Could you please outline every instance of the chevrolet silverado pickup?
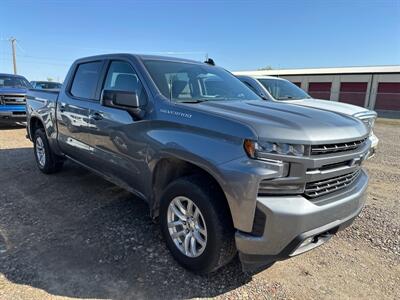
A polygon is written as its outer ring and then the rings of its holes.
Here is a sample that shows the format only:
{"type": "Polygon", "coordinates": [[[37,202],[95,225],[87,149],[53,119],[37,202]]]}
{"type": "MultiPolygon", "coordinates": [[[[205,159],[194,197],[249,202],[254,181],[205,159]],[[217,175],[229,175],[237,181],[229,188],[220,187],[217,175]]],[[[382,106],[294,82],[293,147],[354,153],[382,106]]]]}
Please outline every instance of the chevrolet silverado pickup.
{"type": "Polygon", "coordinates": [[[352,223],[364,206],[368,177],[361,165],[368,155],[371,144],[367,127],[358,119],[333,112],[306,107],[264,101],[226,70],[210,64],[169,57],[125,54],[110,54],[80,59],[74,62],[59,93],[54,91],[29,90],[27,101],[27,132],[34,145],[34,154],[39,170],[46,174],[59,171],[66,159],[74,161],[147,201],[151,217],[158,219],[163,236],[172,255],[183,266],[197,273],[208,273],[216,270],[227,263],[238,253],[244,270],[255,270],[312,249],[324,243],[337,232],[352,223]]]}
{"type": "Polygon", "coordinates": [[[370,131],[369,139],[371,140],[371,156],[375,153],[379,140],[373,132],[373,128],[377,113],[359,106],[333,101],[322,100],[313,98],[300,88],[286,79],[270,76],[259,76],[237,75],[238,78],[263,99],[269,101],[278,101],[282,103],[287,103],[315,108],[337,112],[356,117],[364,123],[370,131]]]}
{"type": "Polygon", "coordinates": [[[10,74],[0,74],[0,121],[25,121],[26,117],[25,106],[26,96],[27,90],[31,87],[29,82],[23,76],[10,74]]]}

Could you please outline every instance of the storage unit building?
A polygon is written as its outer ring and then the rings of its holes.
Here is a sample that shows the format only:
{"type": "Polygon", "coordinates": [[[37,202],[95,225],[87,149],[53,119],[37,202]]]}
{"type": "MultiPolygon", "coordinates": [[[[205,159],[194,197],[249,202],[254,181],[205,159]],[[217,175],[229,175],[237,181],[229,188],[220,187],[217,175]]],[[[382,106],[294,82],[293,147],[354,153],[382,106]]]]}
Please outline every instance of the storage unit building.
{"type": "Polygon", "coordinates": [[[395,117],[400,117],[400,66],[375,66],[371,67],[354,67],[332,68],[294,69],[247,71],[234,72],[234,74],[241,75],[278,76],[289,80],[309,93],[312,97],[316,98],[343,102],[366,107],[377,111],[380,116],[395,117]]]}

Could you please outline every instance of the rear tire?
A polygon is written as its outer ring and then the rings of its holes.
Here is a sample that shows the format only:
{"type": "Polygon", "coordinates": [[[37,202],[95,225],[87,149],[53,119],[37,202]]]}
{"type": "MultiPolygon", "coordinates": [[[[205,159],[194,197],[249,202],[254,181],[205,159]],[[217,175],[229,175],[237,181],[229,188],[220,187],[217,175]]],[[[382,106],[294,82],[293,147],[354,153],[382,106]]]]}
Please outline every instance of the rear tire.
{"type": "Polygon", "coordinates": [[[63,158],[60,157],[54,154],[50,147],[45,131],[41,127],[35,131],[33,140],[34,148],[34,153],[38,168],[42,173],[49,174],[57,172],[62,168],[64,162],[63,158]]]}
{"type": "Polygon", "coordinates": [[[224,196],[214,184],[208,180],[204,180],[200,176],[196,176],[185,177],[177,179],[167,186],[162,196],[160,206],[160,224],[162,233],[169,249],[174,258],[184,267],[196,273],[204,274],[212,272],[231,261],[237,252],[234,240],[234,230],[228,206],[225,201],[224,196]]]}

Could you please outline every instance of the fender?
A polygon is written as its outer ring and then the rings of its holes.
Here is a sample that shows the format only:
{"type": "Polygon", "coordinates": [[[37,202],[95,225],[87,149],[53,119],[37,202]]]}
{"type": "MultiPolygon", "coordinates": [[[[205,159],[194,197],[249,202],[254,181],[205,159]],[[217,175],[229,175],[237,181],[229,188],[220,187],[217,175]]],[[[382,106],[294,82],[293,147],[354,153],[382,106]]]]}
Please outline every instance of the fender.
{"type": "Polygon", "coordinates": [[[28,94],[26,106],[27,112],[27,129],[29,137],[32,141],[34,132],[31,132],[31,120],[36,118],[41,122],[45,130],[50,146],[54,152],[58,155],[64,155],[59,148],[57,140],[57,134],[58,134],[56,118],[56,105],[57,93],[54,99],[46,99],[38,97],[33,97],[28,94]]]}

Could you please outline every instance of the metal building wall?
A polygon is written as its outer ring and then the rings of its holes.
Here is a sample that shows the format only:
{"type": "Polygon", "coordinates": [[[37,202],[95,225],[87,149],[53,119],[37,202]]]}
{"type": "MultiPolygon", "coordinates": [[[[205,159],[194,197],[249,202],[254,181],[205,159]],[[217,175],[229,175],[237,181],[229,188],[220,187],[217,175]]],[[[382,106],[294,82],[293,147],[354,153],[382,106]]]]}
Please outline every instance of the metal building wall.
{"type": "Polygon", "coordinates": [[[387,116],[400,116],[400,74],[337,74],[333,75],[301,75],[279,76],[301,85],[301,88],[308,92],[315,98],[328,99],[332,101],[338,101],[363,106],[370,109],[377,110],[380,115],[387,116]],[[326,89],[330,82],[330,93],[328,97],[326,89]]]}

